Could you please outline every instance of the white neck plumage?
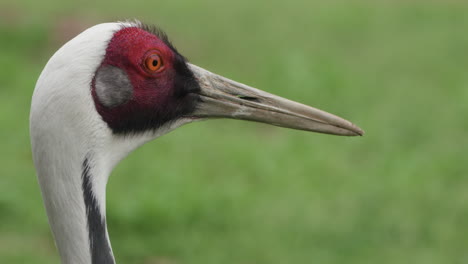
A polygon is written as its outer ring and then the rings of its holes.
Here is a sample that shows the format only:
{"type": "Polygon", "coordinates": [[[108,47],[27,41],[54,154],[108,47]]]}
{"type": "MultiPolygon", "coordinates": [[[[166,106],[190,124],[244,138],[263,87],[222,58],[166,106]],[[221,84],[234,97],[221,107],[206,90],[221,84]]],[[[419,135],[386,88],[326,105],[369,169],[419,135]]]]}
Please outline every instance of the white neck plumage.
{"type": "Polygon", "coordinates": [[[98,28],[92,28],[66,44],[50,59],[37,82],[32,101],[30,121],[30,128],[33,156],[50,225],[63,263],[93,263],[93,243],[90,231],[96,223],[101,223],[99,237],[104,238],[108,249],[107,254],[108,263],[113,263],[112,253],[108,242],[105,221],[105,185],[111,167],[89,155],[103,144],[101,140],[105,138],[106,127],[93,112],[89,84],[99,63],[98,58],[104,56],[105,48],[102,44],[112,36],[112,28],[119,28],[108,23],[98,28]],[[90,65],[89,68],[76,69],[81,65],[90,65]],[[95,42],[85,41],[95,38],[95,42]],[[83,74],[76,75],[77,70],[83,74]],[[95,54],[88,54],[91,50],[95,54]]]}

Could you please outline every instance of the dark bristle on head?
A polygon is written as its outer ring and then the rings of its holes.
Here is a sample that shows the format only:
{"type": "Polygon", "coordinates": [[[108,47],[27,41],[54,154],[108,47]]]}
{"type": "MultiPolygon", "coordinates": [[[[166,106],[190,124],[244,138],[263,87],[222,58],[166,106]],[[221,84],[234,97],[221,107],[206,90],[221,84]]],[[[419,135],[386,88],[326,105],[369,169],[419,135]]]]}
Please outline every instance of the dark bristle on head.
{"type": "Polygon", "coordinates": [[[165,31],[163,30],[159,27],[155,25],[143,23],[138,21],[134,22],[137,27],[156,36],[157,37],[161,40],[178,55],[183,58],[184,61],[187,61],[187,59],[177,51],[176,47],[173,45],[165,31]]]}

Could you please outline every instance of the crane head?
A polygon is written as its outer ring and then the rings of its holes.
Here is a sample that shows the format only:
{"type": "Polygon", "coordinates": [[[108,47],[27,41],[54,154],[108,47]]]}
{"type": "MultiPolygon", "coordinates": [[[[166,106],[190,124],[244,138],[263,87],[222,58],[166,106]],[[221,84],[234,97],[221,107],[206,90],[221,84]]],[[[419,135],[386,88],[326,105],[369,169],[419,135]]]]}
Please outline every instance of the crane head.
{"type": "Polygon", "coordinates": [[[169,122],[183,119],[187,122],[210,118],[229,118],[249,120],[293,128],[332,134],[353,136],[364,134],[361,129],[347,121],[331,114],[272,95],[209,72],[187,62],[168,40],[165,34],[158,29],[138,24],[123,27],[114,33],[107,46],[105,55],[94,76],[92,83],[92,96],[98,113],[115,134],[156,130],[169,122]]]}
{"type": "MultiPolygon", "coordinates": [[[[40,150],[60,155],[60,151],[67,152],[74,149],[77,156],[82,157],[91,150],[110,160],[107,164],[112,167],[130,152],[139,146],[180,126],[195,121],[216,118],[227,118],[259,122],[296,129],[337,135],[358,136],[364,133],[359,127],[344,119],[334,115],[254,88],[215,74],[190,63],[177,51],[163,32],[154,27],[148,26],[137,21],[99,24],[86,30],[62,46],[50,59],[38,79],[32,100],[30,120],[31,139],[34,153],[48,145],[64,149],[59,151],[40,150]],[[74,142],[82,148],[70,147],[74,142]]],[[[45,156],[33,155],[42,160],[45,156]]]]}

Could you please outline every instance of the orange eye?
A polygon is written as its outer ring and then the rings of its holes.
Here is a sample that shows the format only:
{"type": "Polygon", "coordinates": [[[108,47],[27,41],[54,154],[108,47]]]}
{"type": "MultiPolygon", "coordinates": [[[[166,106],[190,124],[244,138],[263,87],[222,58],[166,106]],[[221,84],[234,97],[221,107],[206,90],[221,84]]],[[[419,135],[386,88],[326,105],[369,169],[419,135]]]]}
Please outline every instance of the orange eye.
{"type": "Polygon", "coordinates": [[[163,65],[163,62],[159,54],[154,52],[148,55],[145,60],[145,65],[148,71],[153,72],[157,72],[162,69],[163,65]]]}

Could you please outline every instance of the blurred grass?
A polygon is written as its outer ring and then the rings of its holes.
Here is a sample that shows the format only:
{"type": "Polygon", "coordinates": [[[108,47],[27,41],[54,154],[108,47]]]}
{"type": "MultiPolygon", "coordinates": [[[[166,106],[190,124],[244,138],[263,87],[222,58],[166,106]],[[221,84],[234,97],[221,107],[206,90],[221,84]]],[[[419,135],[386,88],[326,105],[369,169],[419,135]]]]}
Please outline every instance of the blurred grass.
{"type": "Polygon", "coordinates": [[[138,18],[164,27],[180,51],[194,63],[225,76],[346,117],[360,125],[368,133],[362,138],[347,138],[319,135],[256,124],[224,120],[192,124],[177,130],[139,149],[117,167],[108,184],[108,224],[113,247],[118,263],[468,263],[468,175],[466,150],[468,146],[468,33],[468,4],[461,1],[207,1],[133,1],[128,3],[109,1],[62,2],[54,0],[34,1],[0,2],[0,161],[0,263],[60,263],[47,223],[31,159],[28,131],[29,104],[35,82],[46,61],[60,45],[83,29],[97,23],[126,18],[138,18]]]}

